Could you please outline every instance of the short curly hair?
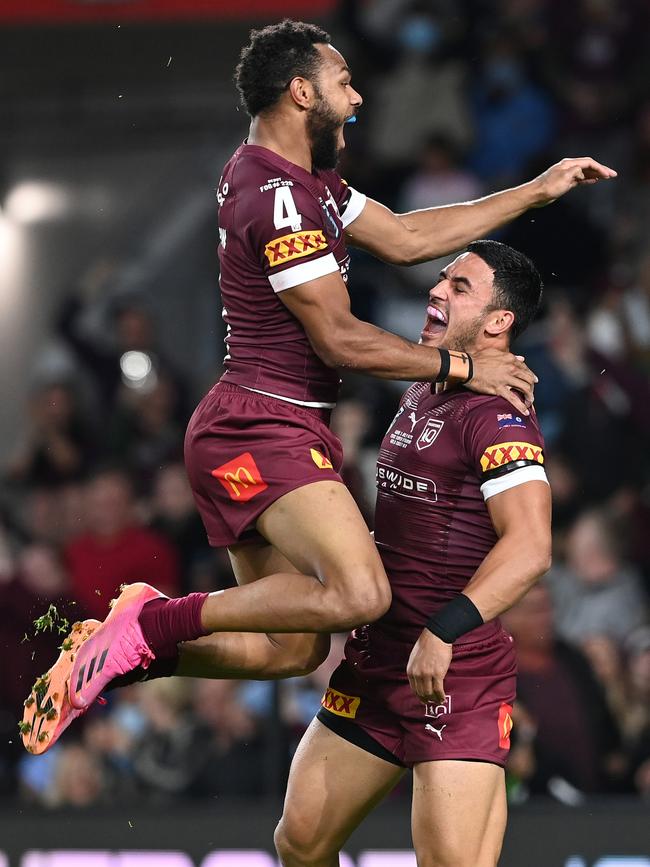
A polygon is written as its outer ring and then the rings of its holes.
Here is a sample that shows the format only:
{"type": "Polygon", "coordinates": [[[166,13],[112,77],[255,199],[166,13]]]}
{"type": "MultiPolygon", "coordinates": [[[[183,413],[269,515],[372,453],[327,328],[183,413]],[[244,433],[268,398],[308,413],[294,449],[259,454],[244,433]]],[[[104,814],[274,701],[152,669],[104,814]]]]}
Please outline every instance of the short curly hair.
{"type": "Polygon", "coordinates": [[[275,105],[294,77],[314,78],[322,60],[314,44],[321,43],[330,44],[331,36],[319,26],[286,19],[281,23],[250,31],[250,43],[242,48],[234,79],[243,104],[248,114],[252,117],[275,105]]]}

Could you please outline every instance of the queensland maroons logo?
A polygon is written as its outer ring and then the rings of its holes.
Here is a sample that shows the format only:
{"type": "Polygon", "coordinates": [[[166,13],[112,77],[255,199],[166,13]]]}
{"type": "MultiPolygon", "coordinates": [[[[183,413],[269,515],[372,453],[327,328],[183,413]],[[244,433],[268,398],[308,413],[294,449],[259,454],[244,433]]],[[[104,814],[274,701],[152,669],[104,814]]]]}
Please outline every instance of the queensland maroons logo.
{"type": "Polygon", "coordinates": [[[432,418],[428,419],[416,442],[416,448],[421,451],[431,446],[437,439],[444,425],[444,421],[432,418]]]}

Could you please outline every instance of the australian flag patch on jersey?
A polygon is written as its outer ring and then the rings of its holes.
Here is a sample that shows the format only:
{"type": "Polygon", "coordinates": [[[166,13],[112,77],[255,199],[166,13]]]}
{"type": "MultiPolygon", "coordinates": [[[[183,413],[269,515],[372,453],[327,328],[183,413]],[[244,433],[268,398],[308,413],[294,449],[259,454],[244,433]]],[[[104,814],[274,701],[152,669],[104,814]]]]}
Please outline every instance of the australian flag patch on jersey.
{"type": "Polygon", "coordinates": [[[521,417],[510,413],[506,413],[502,414],[497,414],[497,422],[500,429],[513,427],[526,428],[526,421],[521,417]]]}

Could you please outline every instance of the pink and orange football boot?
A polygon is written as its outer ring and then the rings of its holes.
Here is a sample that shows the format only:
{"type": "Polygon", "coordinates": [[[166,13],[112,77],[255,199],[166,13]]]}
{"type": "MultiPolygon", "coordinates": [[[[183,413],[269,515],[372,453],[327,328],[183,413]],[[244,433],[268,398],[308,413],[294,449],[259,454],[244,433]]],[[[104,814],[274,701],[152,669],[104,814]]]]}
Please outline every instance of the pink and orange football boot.
{"type": "Polygon", "coordinates": [[[168,597],[146,583],[135,583],[122,586],[120,595],[111,604],[111,609],[105,620],[95,629],[76,654],[72,667],[69,684],[69,698],[71,706],[80,711],[87,709],[114,678],[124,675],[139,667],[147,669],[155,656],[144,636],[139,623],[139,617],[144,605],[151,600],[168,597]]]}

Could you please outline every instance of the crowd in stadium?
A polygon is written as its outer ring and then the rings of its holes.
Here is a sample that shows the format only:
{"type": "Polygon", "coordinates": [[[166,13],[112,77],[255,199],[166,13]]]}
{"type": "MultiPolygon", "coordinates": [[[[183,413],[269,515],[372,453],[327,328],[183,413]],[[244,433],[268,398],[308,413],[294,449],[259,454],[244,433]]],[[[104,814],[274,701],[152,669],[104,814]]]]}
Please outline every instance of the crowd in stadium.
{"type": "MultiPolygon", "coordinates": [[[[527,179],[561,156],[588,154],[618,170],[618,180],[527,215],[497,236],[535,259],[546,284],[544,313],[517,346],[537,375],[536,408],[546,440],[548,473],[554,498],[554,564],[547,578],[502,619],[517,643],[520,691],[507,774],[513,804],[541,794],[572,805],[593,794],[627,793],[650,799],[650,300],[650,92],[650,53],[644,50],[644,4],[588,0],[564,6],[536,0],[501,0],[497,26],[492,3],[468,3],[469,14],[460,18],[452,0],[430,3],[343,3],[333,30],[366,101],[359,122],[349,135],[342,173],[357,188],[400,210],[462,201],[527,179]]],[[[343,642],[336,636],[329,661],[313,675],[283,684],[278,699],[269,683],[163,679],[113,692],[49,753],[36,759],[21,751],[16,723],[34,677],[49,666],[63,637],[55,617],[52,630],[36,634],[33,621],[53,604],[68,621],[104,616],[119,584],[145,579],[171,595],[229,587],[233,582],[226,552],[210,550],[183,470],[183,430],[203,384],[175,366],[159,340],[150,296],[114,296],[99,327],[86,328],[93,305],[92,280],[111,286],[97,262],[61,309],[51,331],[70,358],[69,374],[34,382],[17,451],[4,460],[0,549],[0,795],[50,807],[140,802],[173,803],[186,798],[269,794],[268,749],[282,749],[281,768],[314,714],[343,642]]],[[[396,408],[400,385],[346,376],[333,424],[346,450],[345,479],[372,528],[374,461],[378,443],[396,408]]],[[[419,333],[428,283],[438,275],[440,263],[400,271],[354,253],[349,286],[357,315],[410,337],[419,333]]]]}

